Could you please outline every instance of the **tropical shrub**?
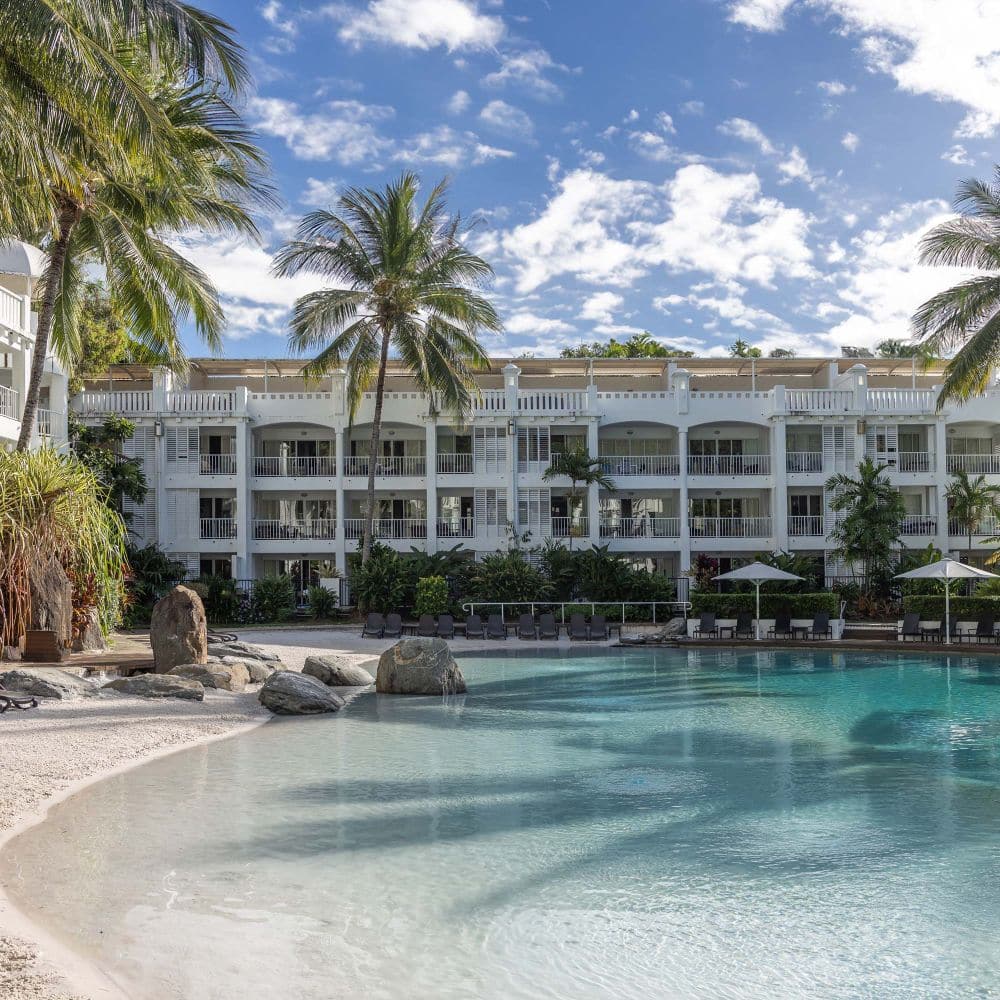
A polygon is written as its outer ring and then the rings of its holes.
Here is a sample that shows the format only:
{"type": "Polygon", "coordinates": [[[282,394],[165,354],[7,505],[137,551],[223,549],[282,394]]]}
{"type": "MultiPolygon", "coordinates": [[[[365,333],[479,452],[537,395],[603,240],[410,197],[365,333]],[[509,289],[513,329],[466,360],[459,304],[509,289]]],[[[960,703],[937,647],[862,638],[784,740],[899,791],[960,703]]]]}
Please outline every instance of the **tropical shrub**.
{"type": "Polygon", "coordinates": [[[254,619],[260,622],[277,622],[286,620],[294,613],[296,605],[295,591],[291,578],[286,575],[260,578],[254,582],[251,596],[254,619]]]}
{"type": "Polygon", "coordinates": [[[247,615],[246,603],[244,595],[232,579],[213,575],[201,577],[188,585],[197,590],[202,597],[209,623],[244,624],[250,623],[243,620],[247,615]]]}
{"type": "Polygon", "coordinates": [[[712,592],[717,590],[717,585],[714,579],[719,573],[719,561],[704,554],[697,554],[693,561],[690,573],[692,579],[691,586],[691,591],[701,591],[712,592]]]}
{"type": "MultiPolygon", "coordinates": [[[[976,595],[972,597],[951,596],[949,601],[950,615],[953,620],[973,621],[982,618],[992,618],[1000,622],[1000,597],[976,595]]],[[[937,595],[915,595],[903,597],[903,612],[918,612],[924,620],[944,619],[945,610],[944,593],[937,595]]]]}
{"type": "Polygon", "coordinates": [[[386,613],[403,606],[408,586],[407,576],[402,558],[394,550],[376,540],[372,545],[370,557],[363,565],[356,555],[352,560],[354,568],[351,578],[352,589],[361,610],[386,613]]]}
{"type": "Polygon", "coordinates": [[[571,599],[576,589],[577,581],[577,565],[579,554],[573,552],[559,542],[548,538],[538,551],[538,565],[549,581],[551,588],[551,598],[556,601],[565,601],[571,599]]]}
{"type": "Polygon", "coordinates": [[[418,580],[416,587],[416,594],[413,609],[414,616],[418,617],[425,614],[436,615],[449,611],[449,598],[447,581],[441,576],[429,576],[418,580]]]}
{"type": "Polygon", "coordinates": [[[551,585],[541,570],[531,564],[520,550],[513,549],[506,552],[492,553],[477,563],[469,581],[471,598],[480,602],[520,602],[543,601],[551,597],[551,585]]]}
{"type": "Polygon", "coordinates": [[[313,585],[308,588],[307,595],[309,607],[314,618],[331,618],[339,603],[339,596],[335,591],[323,586],[313,585]]]}
{"type": "Polygon", "coordinates": [[[139,548],[131,545],[127,549],[127,595],[125,615],[125,623],[131,627],[149,625],[153,605],[175,586],[186,578],[187,570],[185,564],[171,558],[154,544],[139,548]]]}
{"type": "MultiPolygon", "coordinates": [[[[762,592],[760,596],[761,617],[773,618],[779,611],[787,611],[796,617],[810,617],[819,612],[828,612],[834,618],[839,610],[839,601],[836,593],[824,592],[788,594],[762,592]]],[[[755,612],[755,593],[737,593],[713,594],[695,591],[691,595],[692,615],[698,616],[703,612],[715,612],[718,617],[735,617],[740,612],[755,612]]]]}

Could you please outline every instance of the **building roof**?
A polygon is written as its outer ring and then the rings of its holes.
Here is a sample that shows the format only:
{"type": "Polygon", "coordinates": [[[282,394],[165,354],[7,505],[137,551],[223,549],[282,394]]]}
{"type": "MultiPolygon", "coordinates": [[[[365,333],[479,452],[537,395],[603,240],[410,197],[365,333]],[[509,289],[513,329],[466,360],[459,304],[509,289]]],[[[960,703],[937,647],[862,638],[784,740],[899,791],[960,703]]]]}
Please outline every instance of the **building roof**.
{"type": "Polygon", "coordinates": [[[21,241],[13,240],[0,243],[0,273],[7,274],[24,275],[34,279],[40,278],[44,269],[45,258],[43,252],[33,245],[21,241]]]}

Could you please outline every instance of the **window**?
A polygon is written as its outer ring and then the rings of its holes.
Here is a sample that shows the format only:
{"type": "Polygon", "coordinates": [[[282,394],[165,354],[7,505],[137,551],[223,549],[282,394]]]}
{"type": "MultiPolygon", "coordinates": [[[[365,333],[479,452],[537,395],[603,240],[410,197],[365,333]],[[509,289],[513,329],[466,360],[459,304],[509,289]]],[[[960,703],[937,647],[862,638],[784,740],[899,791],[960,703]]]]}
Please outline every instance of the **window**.
{"type": "Polygon", "coordinates": [[[822,512],[822,497],[817,494],[792,494],[789,498],[789,514],[794,517],[819,517],[822,512]]]}
{"type": "Polygon", "coordinates": [[[199,567],[200,576],[212,576],[225,579],[231,579],[232,575],[232,564],[230,557],[201,557],[199,567]]]}

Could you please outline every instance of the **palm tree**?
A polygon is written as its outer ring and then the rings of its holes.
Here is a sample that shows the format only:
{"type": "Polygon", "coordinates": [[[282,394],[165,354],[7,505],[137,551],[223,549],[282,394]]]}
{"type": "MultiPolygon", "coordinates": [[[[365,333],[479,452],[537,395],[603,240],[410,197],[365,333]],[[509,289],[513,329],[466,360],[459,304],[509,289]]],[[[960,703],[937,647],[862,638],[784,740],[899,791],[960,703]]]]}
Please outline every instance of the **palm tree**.
{"type": "Polygon", "coordinates": [[[971,561],[973,547],[973,535],[982,521],[989,519],[1000,519],[1000,486],[989,484],[985,476],[981,475],[972,480],[963,469],[952,473],[952,480],[947,489],[948,517],[962,527],[962,533],[968,535],[968,557],[971,561]]]}
{"type": "Polygon", "coordinates": [[[184,258],[168,241],[169,235],[190,229],[258,237],[257,229],[246,209],[269,199],[269,190],[261,177],[264,161],[228,100],[215,87],[184,83],[184,66],[160,66],[156,77],[136,66],[136,75],[145,79],[166,126],[154,156],[139,155],[122,163],[113,144],[110,153],[101,144],[89,144],[86,158],[75,162],[52,185],[52,196],[58,207],[56,226],[42,239],[48,259],[40,284],[40,302],[32,367],[23,410],[18,450],[26,450],[31,437],[49,341],[68,368],[80,351],[80,318],[88,284],[84,266],[101,264],[112,300],[120,309],[134,342],[175,368],[184,366],[177,321],[191,317],[195,327],[213,350],[218,349],[224,320],[215,289],[206,275],[184,258]]]}
{"type": "Polygon", "coordinates": [[[876,463],[868,456],[859,463],[857,479],[841,473],[827,479],[825,490],[832,495],[830,506],[831,512],[844,514],[828,535],[840,548],[839,554],[851,567],[859,564],[866,592],[871,592],[888,578],[899,542],[905,509],[901,495],[884,474],[888,466],[876,463]]]}
{"type": "Polygon", "coordinates": [[[920,263],[957,267],[983,272],[961,282],[927,300],[912,317],[913,331],[923,351],[932,356],[942,356],[960,347],[945,369],[945,378],[938,400],[939,409],[949,398],[961,401],[983,393],[989,385],[993,369],[1000,360],[1000,169],[998,165],[992,183],[970,179],[960,184],[954,205],[960,216],[934,227],[922,240],[920,263]]]}
{"type": "Polygon", "coordinates": [[[459,220],[445,214],[446,181],[436,185],[421,208],[417,208],[418,178],[407,171],[383,190],[352,188],[337,201],[336,211],[319,210],[302,218],[295,239],[280,249],[275,259],[275,273],[285,276],[311,272],[336,285],[299,297],[293,310],[290,346],[297,352],[323,348],[304,369],[307,376],[320,376],[335,367],[346,364],[348,405],[352,419],[366,391],[375,386],[369,450],[367,498],[362,543],[362,566],[370,557],[375,506],[375,459],[379,449],[386,371],[390,349],[394,349],[431,401],[431,413],[436,412],[436,393],[441,395],[445,408],[463,417],[469,413],[475,391],[474,370],[488,366],[488,358],[477,338],[479,330],[499,331],[502,326],[495,308],[475,290],[493,277],[493,268],[459,241],[459,220]]]}
{"type": "MultiPolygon", "coordinates": [[[[600,459],[591,457],[586,448],[582,446],[575,446],[556,456],[543,474],[543,480],[548,482],[561,477],[569,478],[571,483],[569,494],[571,522],[574,511],[581,509],[581,487],[588,488],[595,484],[611,492],[615,491],[614,481],[603,469],[600,459]]],[[[570,523],[569,544],[572,549],[573,529],[570,523]]]]}

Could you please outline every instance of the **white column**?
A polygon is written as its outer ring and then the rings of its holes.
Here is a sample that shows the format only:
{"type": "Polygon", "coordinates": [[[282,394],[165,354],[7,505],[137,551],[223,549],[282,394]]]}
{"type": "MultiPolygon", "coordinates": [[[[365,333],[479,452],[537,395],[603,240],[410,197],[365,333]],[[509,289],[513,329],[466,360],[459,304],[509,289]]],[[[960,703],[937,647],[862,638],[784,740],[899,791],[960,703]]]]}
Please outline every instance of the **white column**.
{"type": "Polygon", "coordinates": [[[507,459],[508,516],[516,535],[520,533],[517,490],[518,479],[517,462],[517,428],[519,368],[510,362],[503,370],[505,389],[505,403],[507,414],[506,428],[507,432],[507,459]]]}
{"type": "Polygon", "coordinates": [[[944,415],[938,415],[932,430],[934,437],[935,485],[937,517],[937,530],[934,543],[940,550],[943,556],[947,556],[949,549],[949,539],[946,492],[948,487],[946,421],[944,415]]]}
{"type": "Polygon", "coordinates": [[[18,407],[18,419],[23,411],[29,381],[32,362],[32,346],[26,341],[22,341],[23,348],[14,348],[11,354],[12,366],[12,375],[11,388],[18,393],[17,403],[18,407]]]}
{"type": "Polygon", "coordinates": [[[253,496],[249,486],[252,466],[249,425],[246,419],[237,419],[235,431],[236,479],[236,562],[240,570],[237,578],[246,579],[251,578],[250,559],[251,538],[253,537],[253,514],[252,510],[253,496]]]}
{"type": "Polygon", "coordinates": [[[788,531],[788,503],[786,465],[786,426],[784,418],[776,418],[771,430],[771,458],[772,502],[771,506],[772,518],[772,528],[776,546],[780,550],[788,551],[790,547],[788,531]]]}
{"type": "Polygon", "coordinates": [[[342,576],[346,574],[346,509],[344,485],[343,481],[344,455],[344,431],[342,427],[336,427],[334,431],[335,443],[335,506],[337,519],[335,537],[335,564],[338,571],[342,576]]]}
{"type": "Polygon", "coordinates": [[[683,576],[690,570],[692,561],[690,528],[688,511],[689,505],[687,469],[688,441],[688,430],[684,428],[678,428],[678,444],[680,472],[679,481],[679,500],[678,507],[680,530],[680,572],[683,576]]]}
{"type": "MultiPolygon", "coordinates": [[[[587,507],[589,533],[589,540],[592,547],[600,544],[599,520],[600,496],[600,488],[597,484],[593,484],[588,488],[587,507]]],[[[588,454],[593,458],[597,458],[599,454],[599,425],[598,418],[590,418],[587,429],[587,444],[588,454]]]]}
{"type": "Polygon", "coordinates": [[[437,552],[437,520],[438,506],[436,482],[437,468],[437,421],[433,415],[429,415],[425,427],[426,479],[426,534],[426,552],[431,553],[437,552]]]}

